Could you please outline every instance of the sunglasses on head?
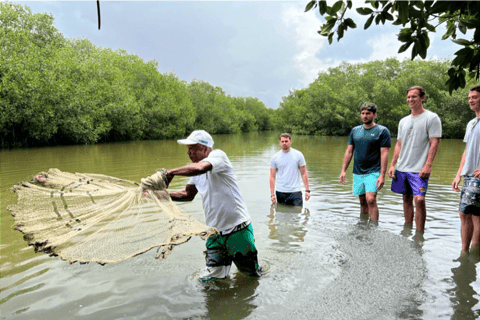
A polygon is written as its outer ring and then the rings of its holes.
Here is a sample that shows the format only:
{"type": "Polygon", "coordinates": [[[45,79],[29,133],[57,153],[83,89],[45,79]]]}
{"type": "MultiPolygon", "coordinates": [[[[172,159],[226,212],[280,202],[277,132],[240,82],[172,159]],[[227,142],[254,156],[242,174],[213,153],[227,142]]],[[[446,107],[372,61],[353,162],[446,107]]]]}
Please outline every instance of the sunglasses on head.
{"type": "Polygon", "coordinates": [[[480,86],[478,86],[471,88],[470,91],[475,91],[480,92],[480,86]]]}

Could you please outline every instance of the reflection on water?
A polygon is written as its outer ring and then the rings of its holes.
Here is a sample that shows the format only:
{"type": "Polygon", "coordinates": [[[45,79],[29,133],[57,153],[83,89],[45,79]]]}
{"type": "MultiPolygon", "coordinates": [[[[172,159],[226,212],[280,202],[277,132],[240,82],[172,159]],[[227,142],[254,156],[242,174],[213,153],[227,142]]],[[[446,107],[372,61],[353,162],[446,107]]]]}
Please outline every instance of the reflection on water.
{"type": "Polygon", "coordinates": [[[449,289],[449,293],[454,312],[452,319],[460,319],[464,320],[477,319],[480,317],[480,310],[474,310],[474,308],[479,302],[477,293],[471,285],[477,281],[477,275],[475,263],[479,261],[473,261],[467,256],[466,256],[459,259],[460,266],[451,269],[453,275],[452,278],[454,284],[453,288],[449,289]]]}
{"type": "MultiPolygon", "coordinates": [[[[460,140],[442,140],[434,166],[426,201],[427,209],[426,232],[420,235],[410,226],[404,224],[402,198],[388,190],[391,182],[387,177],[386,186],[378,193],[379,223],[371,223],[366,215],[361,215],[358,198],[351,193],[351,186],[341,185],[338,180],[348,137],[294,137],[293,146],[305,155],[312,194],[302,209],[281,205],[271,206],[269,184],[269,159],[279,150],[277,133],[258,133],[214,136],[215,147],[223,150],[229,155],[252,219],[260,263],[269,271],[259,279],[244,276],[232,266],[231,276],[224,281],[203,284],[197,280],[204,265],[204,241],[196,239],[175,248],[167,260],[156,260],[153,251],[119,263],[102,266],[95,264],[69,264],[54,257],[34,253],[26,244],[21,234],[12,228],[14,222],[6,207],[16,201],[16,195],[9,190],[12,185],[39,172],[54,168],[70,172],[100,173],[136,181],[162,167],[171,168],[189,163],[187,149],[173,141],[151,141],[97,145],[0,151],[1,203],[0,285],[0,319],[226,319],[404,319],[475,319],[480,317],[480,299],[479,262],[474,260],[457,260],[461,246],[457,194],[451,190],[450,183],[456,173],[464,145],[460,140]]],[[[179,206],[199,221],[204,219],[200,198],[179,206]]],[[[184,186],[188,178],[176,178],[170,187],[175,190],[184,186]]],[[[353,181],[349,170],[346,180],[353,181]]]]}
{"type": "Polygon", "coordinates": [[[298,242],[304,242],[307,231],[306,227],[308,224],[308,219],[310,214],[309,209],[296,206],[289,206],[280,204],[274,205],[271,204],[269,219],[270,217],[269,226],[270,232],[269,237],[270,239],[277,240],[279,245],[285,246],[287,243],[291,246],[298,242]]]}
{"type": "Polygon", "coordinates": [[[202,283],[207,313],[205,317],[207,319],[243,319],[248,317],[255,309],[257,307],[255,303],[256,290],[259,284],[259,279],[254,277],[249,277],[237,272],[233,277],[224,281],[214,281],[202,283]]]}

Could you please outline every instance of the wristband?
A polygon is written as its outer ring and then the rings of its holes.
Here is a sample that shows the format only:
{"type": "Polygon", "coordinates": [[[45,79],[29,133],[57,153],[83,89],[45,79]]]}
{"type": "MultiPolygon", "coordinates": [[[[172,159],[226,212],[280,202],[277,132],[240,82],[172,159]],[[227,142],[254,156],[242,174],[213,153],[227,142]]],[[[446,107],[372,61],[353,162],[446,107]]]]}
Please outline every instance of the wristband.
{"type": "Polygon", "coordinates": [[[310,193],[310,190],[306,190],[304,191],[310,193]]]}
{"type": "Polygon", "coordinates": [[[276,195],[271,195],[271,197],[272,197],[276,195]]]}

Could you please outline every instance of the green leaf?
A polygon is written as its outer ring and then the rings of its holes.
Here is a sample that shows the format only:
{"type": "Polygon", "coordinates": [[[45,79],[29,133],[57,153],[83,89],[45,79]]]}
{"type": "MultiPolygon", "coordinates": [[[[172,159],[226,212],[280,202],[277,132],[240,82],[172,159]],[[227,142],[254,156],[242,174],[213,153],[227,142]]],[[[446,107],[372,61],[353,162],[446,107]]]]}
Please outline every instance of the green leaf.
{"type": "Polygon", "coordinates": [[[409,28],[403,28],[398,35],[398,40],[402,42],[406,42],[411,40],[412,39],[412,35],[413,31],[409,28]]]}
{"type": "Polygon", "coordinates": [[[472,45],[473,45],[473,42],[467,41],[469,40],[461,39],[456,39],[452,40],[454,43],[465,46],[472,45]]]}
{"type": "Polygon", "coordinates": [[[353,20],[354,19],[348,18],[347,18],[344,23],[349,27],[352,28],[356,28],[357,26],[353,20]]]}
{"type": "Polygon", "coordinates": [[[373,21],[374,17],[374,15],[371,15],[367,20],[364,26],[364,30],[368,29],[371,25],[373,21]]]}
{"type": "Polygon", "coordinates": [[[373,10],[369,8],[357,8],[356,11],[361,15],[368,15],[374,12],[373,11],[373,10]]]}
{"type": "Polygon", "coordinates": [[[343,23],[339,25],[338,28],[337,32],[338,36],[337,41],[339,41],[342,37],[343,39],[344,34],[345,26],[343,23]]]}
{"type": "Polygon", "coordinates": [[[399,20],[401,20],[403,25],[405,25],[409,20],[409,9],[408,2],[406,1],[397,1],[395,4],[396,7],[398,12],[398,16],[399,20]]]}
{"type": "Polygon", "coordinates": [[[395,20],[394,19],[394,18],[390,13],[386,12],[385,13],[385,19],[391,21],[395,20]]]}
{"type": "Polygon", "coordinates": [[[432,25],[428,23],[426,23],[425,26],[430,32],[436,32],[436,28],[432,25]]]}
{"type": "Polygon", "coordinates": [[[311,10],[312,8],[316,7],[316,2],[317,1],[313,0],[309,2],[305,8],[305,12],[307,12],[311,10]]]}
{"type": "Polygon", "coordinates": [[[414,41],[408,41],[408,42],[402,45],[399,49],[398,53],[401,53],[407,50],[413,42],[414,41]]]}
{"type": "Polygon", "coordinates": [[[379,13],[375,18],[375,22],[378,26],[380,22],[382,17],[381,16],[379,13]]]}
{"type": "Polygon", "coordinates": [[[332,14],[336,14],[342,7],[343,5],[344,7],[344,2],[342,0],[335,2],[336,3],[332,6],[331,10],[332,14]]]}
{"type": "Polygon", "coordinates": [[[330,33],[328,37],[329,44],[331,45],[333,41],[333,37],[334,33],[330,33]]]}
{"type": "Polygon", "coordinates": [[[327,12],[328,7],[326,1],[319,1],[319,9],[320,15],[324,16],[323,15],[327,12]]]}
{"type": "Polygon", "coordinates": [[[469,47],[464,47],[466,48],[463,48],[454,53],[455,55],[460,56],[466,56],[470,54],[471,53],[473,54],[474,51],[475,50],[469,47]]]}

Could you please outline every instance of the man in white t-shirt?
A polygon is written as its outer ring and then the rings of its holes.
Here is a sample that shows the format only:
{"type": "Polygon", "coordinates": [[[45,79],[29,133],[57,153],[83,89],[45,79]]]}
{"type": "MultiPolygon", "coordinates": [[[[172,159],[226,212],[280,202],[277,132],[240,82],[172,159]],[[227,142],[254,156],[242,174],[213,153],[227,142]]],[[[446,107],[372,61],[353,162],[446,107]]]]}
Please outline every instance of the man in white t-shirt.
{"type": "Polygon", "coordinates": [[[461,192],[459,210],[461,225],[461,231],[462,249],[461,256],[468,254],[480,255],[480,85],[475,85],[470,88],[469,95],[469,104],[471,109],[476,113],[476,117],[468,123],[464,139],[466,145],[457,174],[452,184],[453,191],[461,192]],[[461,191],[459,185],[463,175],[464,181],[461,191]]]}
{"type": "Polygon", "coordinates": [[[437,152],[442,133],[441,121],[437,114],[423,108],[423,103],[426,97],[426,92],[424,88],[420,86],[415,86],[407,89],[407,102],[411,110],[411,114],[403,118],[399,121],[397,140],[388,174],[392,181],[391,191],[404,195],[403,196],[404,217],[406,225],[412,225],[415,219],[416,231],[423,233],[424,231],[426,218],[426,211],[425,198],[428,187],[428,182],[432,169],[432,165],[437,152]],[[415,213],[413,204],[415,202],[415,213]]]}
{"type": "Polygon", "coordinates": [[[284,133],[280,135],[279,143],[282,149],[273,156],[271,160],[270,171],[270,180],[271,200],[273,204],[278,203],[297,206],[303,206],[301,187],[300,174],[305,186],[305,200],[308,201],[310,197],[309,185],[305,159],[301,152],[291,147],[292,141],[290,133],[284,133]]]}
{"type": "Polygon", "coordinates": [[[169,193],[173,201],[192,201],[198,192],[201,194],[207,225],[218,229],[219,235],[210,236],[206,243],[206,267],[201,277],[203,281],[227,278],[233,260],[239,271],[250,276],[259,276],[259,269],[251,219],[239,189],[233,168],[226,154],[221,149],[212,150],[214,142],[210,134],[203,130],[196,130],[185,139],[178,140],[177,142],[188,146],[188,154],[193,163],[183,167],[167,170],[165,174],[169,182],[177,175],[191,177],[184,190],[169,193]]]}

